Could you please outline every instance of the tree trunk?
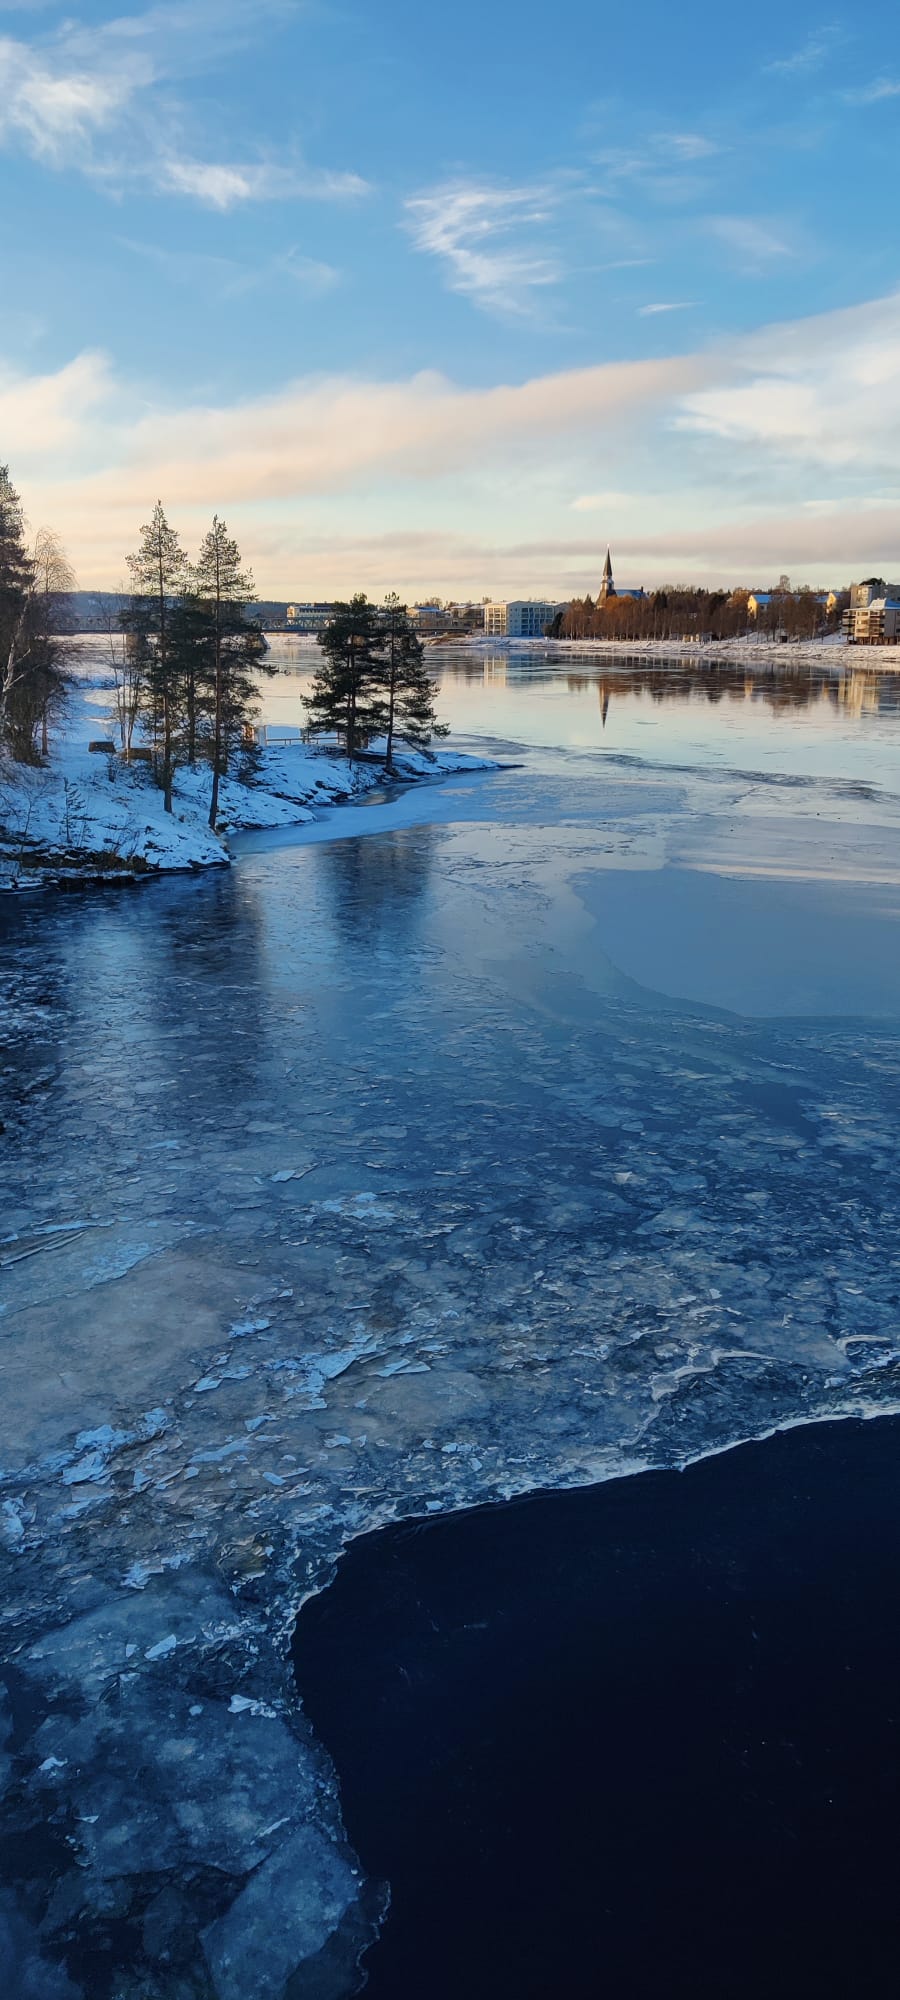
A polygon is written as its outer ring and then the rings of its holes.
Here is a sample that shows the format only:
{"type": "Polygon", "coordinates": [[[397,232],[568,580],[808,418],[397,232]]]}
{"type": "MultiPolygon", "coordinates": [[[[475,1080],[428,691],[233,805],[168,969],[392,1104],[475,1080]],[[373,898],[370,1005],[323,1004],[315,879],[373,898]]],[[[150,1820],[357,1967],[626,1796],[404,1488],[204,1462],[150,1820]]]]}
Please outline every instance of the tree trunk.
{"type": "Polygon", "coordinates": [[[385,761],[385,767],[389,774],[393,772],[392,754],[394,727],[395,705],[395,673],[392,665],[389,687],[389,701],[386,756],[385,761]]]}
{"type": "Polygon", "coordinates": [[[222,745],[222,711],[223,699],[222,676],[222,656],[220,618],[220,611],[217,603],[217,621],[215,651],[215,701],[213,779],[209,823],[211,830],[215,833],[218,808],[222,745]]]}
{"type": "Polygon", "coordinates": [[[165,689],[163,695],[163,774],[164,808],[170,815],[173,811],[172,788],[173,777],[172,768],[172,744],[170,706],[168,689],[165,689]]]}
{"type": "MultiPolygon", "coordinates": [[[[24,676],[22,671],[16,672],[16,650],[24,627],[29,601],[27,596],[22,604],[9,646],[6,664],[0,686],[0,716],[5,710],[8,698],[13,689],[24,676]]],[[[27,661],[27,651],[24,657],[27,661]]]]}
{"type": "Polygon", "coordinates": [[[348,761],[352,763],[356,747],[356,687],[354,675],[354,662],[352,640],[349,653],[350,673],[350,685],[348,697],[347,720],[347,740],[346,749],[348,761]]]}
{"type": "Polygon", "coordinates": [[[394,726],[395,700],[397,674],[396,659],[396,623],[394,611],[392,609],[391,616],[389,694],[389,704],[385,768],[390,774],[393,770],[392,757],[394,726]]]}

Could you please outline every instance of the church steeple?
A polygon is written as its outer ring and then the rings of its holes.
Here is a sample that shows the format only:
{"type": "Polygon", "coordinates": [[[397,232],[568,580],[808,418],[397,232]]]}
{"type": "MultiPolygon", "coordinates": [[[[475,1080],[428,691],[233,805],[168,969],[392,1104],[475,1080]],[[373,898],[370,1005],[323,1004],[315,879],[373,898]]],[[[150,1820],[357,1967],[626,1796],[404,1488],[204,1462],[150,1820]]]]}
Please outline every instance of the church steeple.
{"type": "Polygon", "coordinates": [[[603,570],[599,596],[600,601],[604,602],[610,597],[614,597],[616,593],[613,577],[610,549],[607,548],[606,557],[603,570]]]}

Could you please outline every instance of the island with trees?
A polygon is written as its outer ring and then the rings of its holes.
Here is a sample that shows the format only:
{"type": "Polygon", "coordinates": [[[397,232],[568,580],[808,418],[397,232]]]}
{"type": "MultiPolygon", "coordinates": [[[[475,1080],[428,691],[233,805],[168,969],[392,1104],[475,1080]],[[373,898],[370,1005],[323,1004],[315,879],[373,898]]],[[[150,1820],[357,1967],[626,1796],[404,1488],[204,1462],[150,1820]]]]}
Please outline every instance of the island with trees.
{"type": "Polygon", "coordinates": [[[262,682],[274,671],[262,627],[251,614],[254,581],[226,524],[216,515],[193,559],[158,501],[126,560],[129,582],[109,613],[100,703],[86,704],[99,685],[80,672],[69,605],[75,579],[56,536],[44,530],[29,542],[22,503],[6,468],[0,468],[0,887],[21,888],[71,880],[130,881],[144,874],[229,863],[226,835],[239,830],[302,823],[321,807],[394,780],[412,781],[484,762],[431,747],[449,732],[435,713],[436,688],[406,609],[393,594],[379,608],[361,594],[331,607],[300,740],[271,747],[257,726],[262,682]]]}

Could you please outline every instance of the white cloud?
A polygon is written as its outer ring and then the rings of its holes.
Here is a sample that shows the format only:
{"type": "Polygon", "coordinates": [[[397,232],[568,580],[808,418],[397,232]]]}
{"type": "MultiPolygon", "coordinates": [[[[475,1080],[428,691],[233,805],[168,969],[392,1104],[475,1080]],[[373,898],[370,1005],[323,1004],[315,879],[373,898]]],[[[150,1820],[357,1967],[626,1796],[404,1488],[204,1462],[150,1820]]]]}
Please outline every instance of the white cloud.
{"type": "Polygon", "coordinates": [[[275,269],[298,284],[300,288],[312,296],[323,296],[333,291],[341,282],[341,273],[336,267],[324,261],[312,258],[295,249],[289,249],[277,260],[275,269]]]}
{"type": "Polygon", "coordinates": [[[141,180],[163,193],[176,193],[222,211],[242,202],[289,198],[340,199],[365,193],[366,184],[357,174],[309,168],[302,163],[203,161],[186,153],[178,138],[184,116],[162,87],[210,67],[254,37],[260,18],[285,13],[284,0],[259,0],[251,16],[233,0],[180,0],[178,5],[157,7],[92,27],[69,19],[54,32],[32,41],[0,36],[0,145],[19,148],[49,167],[76,170],[114,190],[141,180]]]}
{"type": "Polygon", "coordinates": [[[886,77],[879,77],[867,85],[848,90],[844,94],[846,102],[857,105],[867,105],[900,97],[900,81],[886,77]]]}
{"type": "Polygon", "coordinates": [[[825,24],[810,34],[805,42],[787,56],[772,61],[764,66],[767,73],[780,73],[790,77],[816,71],[830,61],[845,38],[844,31],[837,23],[825,24]]]}
{"type": "Polygon", "coordinates": [[[732,383],[688,392],[676,417],[676,427],[751,447],[761,447],[775,459],[803,461],[811,468],[824,465],[851,468],[870,479],[886,468],[894,477],[900,460],[900,292],[879,300],[808,320],[770,328],[734,343],[732,383]]]}
{"type": "Polygon", "coordinates": [[[161,159],[155,170],[156,185],[160,191],[192,196],[202,204],[223,212],[241,204],[255,201],[300,198],[325,200],[357,197],[368,192],[368,185],[357,175],[299,170],[268,162],[248,163],[205,162],[194,159],[168,156],[161,159]]]}
{"type": "Polygon", "coordinates": [[[23,462],[44,460],[51,457],[57,462],[83,443],[85,432],[99,410],[108,414],[115,397],[115,387],[106,357],[88,351],[53,374],[25,377],[0,367],[0,432],[4,453],[13,462],[21,455],[23,462]]]}
{"type": "Polygon", "coordinates": [[[57,166],[84,150],[96,133],[109,128],[125,109],[136,90],[152,79],[140,60],[132,60],[104,73],[67,65],[8,37],[0,37],[0,142],[18,141],[34,156],[57,166]]]}
{"type": "Polygon", "coordinates": [[[701,134],[691,132],[657,133],[654,143],[661,149],[670,151],[676,158],[685,161],[694,161],[707,158],[718,153],[720,149],[717,143],[701,134]]]}
{"type": "Polygon", "coordinates": [[[639,317],[650,317],[669,314],[675,312],[692,309],[695,302],[691,301],[675,301],[671,302],[658,302],[646,304],[636,309],[639,317]]]}
{"type": "Polygon", "coordinates": [[[444,261],[450,287],[490,310],[519,314],[533,310],[533,292],[559,283],[561,272],[556,258],[536,246],[533,240],[518,243],[509,239],[524,228],[530,236],[547,222],[558,198],[545,187],[508,187],[458,180],[426,191],[406,201],[409,231],[417,248],[444,261]]]}
{"type": "Polygon", "coordinates": [[[814,561],[816,547],[840,572],[858,561],[898,563],[900,473],[900,293],[853,309],[774,326],[693,354],[602,365],[474,389],[429,373],[389,382],[348,377],[302,378],[271,394],[228,404],[154,405],[95,356],[85,355],[54,376],[0,376],[0,431],[31,514],[63,532],[85,583],[114,582],[130,532],[158,495],[191,542],[215,509],[225,513],[267,593],[296,588],[287,554],[316,546],[322,591],[350,588],[364,543],[371,550],[359,581],[425,583],[424,533],[434,586],[517,587],[527,581],[526,548],[545,551],[531,576],[561,582],[581,545],[558,537],[567,519],[601,513],[629,568],[673,574],[677,558],[746,576],[761,563],[814,561]],[[508,528],[503,560],[488,564],[497,519],[508,528]],[[844,497],[833,513],[806,504],[825,495],[844,497]],[[769,543],[755,529],[762,517],[782,524],[769,543]],[[389,556],[370,553],[385,535],[393,535],[389,556]]]}
{"type": "Polygon", "coordinates": [[[705,228],[747,268],[759,269],[791,253],[791,246],[784,236],[768,221],[750,217],[731,215],[716,215],[705,218],[705,228]]]}

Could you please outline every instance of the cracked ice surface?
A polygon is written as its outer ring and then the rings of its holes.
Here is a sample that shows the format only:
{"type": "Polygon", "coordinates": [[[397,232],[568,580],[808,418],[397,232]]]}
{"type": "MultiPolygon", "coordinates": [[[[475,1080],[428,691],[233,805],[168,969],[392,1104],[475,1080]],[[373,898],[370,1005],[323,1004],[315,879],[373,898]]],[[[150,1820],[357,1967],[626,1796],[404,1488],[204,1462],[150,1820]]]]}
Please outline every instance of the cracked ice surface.
{"type": "MultiPolygon", "coordinates": [[[[344,1841],[334,1776],[293,1697],[286,1646],[299,1600],[324,1582],[347,1539],[386,1520],[687,1459],[790,1422],[897,1407],[900,1049],[877,953],[857,960],[856,1019],[819,1005],[808,968],[804,1010],[753,1019],[678,997],[678,966],[663,993],[630,977],[621,903],[604,902],[604,883],[632,880],[638,929],[665,897],[672,843],[711,842],[709,788],[697,812],[681,779],[557,771],[539,763],[388,807],[371,836],[247,847],[231,875],[149,885],[138,897],[29,906],[4,931],[5,1200],[0,1248],[4,1374],[0,1539],[5,1555],[0,1774],[11,1844],[0,1914],[1,1947],[38,1994],[176,2000],[348,1993],[381,1901],[344,1841]]],[[[836,961],[861,909],[852,884],[822,891],[836,961]]],[[[897,938],[897,888],[882,874],[866,936],[897,938]]],[[[775,889],[760,881],[740,928],[767,922],[775,889]]]]}

